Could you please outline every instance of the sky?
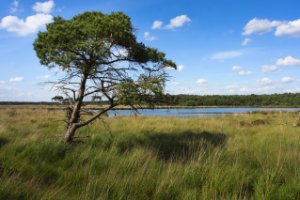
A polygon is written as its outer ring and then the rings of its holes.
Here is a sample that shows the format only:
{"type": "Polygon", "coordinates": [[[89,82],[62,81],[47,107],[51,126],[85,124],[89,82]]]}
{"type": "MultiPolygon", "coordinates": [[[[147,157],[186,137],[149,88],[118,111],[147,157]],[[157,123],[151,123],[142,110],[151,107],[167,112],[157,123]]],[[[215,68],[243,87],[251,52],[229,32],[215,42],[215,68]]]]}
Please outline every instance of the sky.
{"type": "Polygon", "coordinates": [[[46,1],[24,0],[0,0],[0,101],[50,101],[58,92],[44,82],[56,80],[57,71],[48,69],[40,64],[32,45],[39,31],[44,31],[46,23],[51,23],[54,16],[60,16],[66,19],[70,19],[75,15],[88,11],[99,11],[107,14],[116,11],[120,11],[130,16],[138,41],[165,52],[168,58],[176,62],[178,66],[177,70],[168,70],[170,77],[165,89],[167,93],[176,94],[219,95],[248,94],[256,94],[291,93],[300,92],[300,0],[279,1],[275,0],[176,0],[145,0],[141,1],[127,0],[87,0],[83,1],[75,0],[50,0],[46,1]]]}

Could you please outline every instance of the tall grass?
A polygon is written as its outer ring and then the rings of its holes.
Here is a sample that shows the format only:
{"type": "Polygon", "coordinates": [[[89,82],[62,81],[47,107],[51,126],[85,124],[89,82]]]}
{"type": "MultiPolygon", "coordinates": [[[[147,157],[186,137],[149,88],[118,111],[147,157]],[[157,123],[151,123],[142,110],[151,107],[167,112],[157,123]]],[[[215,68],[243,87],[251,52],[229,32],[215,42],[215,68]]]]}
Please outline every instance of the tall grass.
{"type": "Polygon", "coordinates": [[[0,115],[0,199],[157,199],[300,199],[300,129],[291,125],[297,120],[298,114],[290,112],[277,112],[248,114],[223,117],[181,119],[177,118],[143,117],[124,117],[104,118],[91,125],[79,130],[77,140],[72,144],[65,144],[60,141],[60,137],[65,130],[65,124],[61,121],[64,117],[64,112],[57,110],[47,110],[15,109],[11,108],[1,110],[0,115]]]}

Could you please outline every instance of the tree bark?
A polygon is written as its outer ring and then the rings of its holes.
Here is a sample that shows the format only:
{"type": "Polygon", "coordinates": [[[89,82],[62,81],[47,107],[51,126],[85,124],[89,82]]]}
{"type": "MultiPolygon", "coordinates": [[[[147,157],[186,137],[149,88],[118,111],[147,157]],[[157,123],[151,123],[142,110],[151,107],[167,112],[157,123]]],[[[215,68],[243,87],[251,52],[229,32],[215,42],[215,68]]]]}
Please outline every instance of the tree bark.
{"type": "Polygon", "coordinates": [[[73,138],[78,127],[77,126],[73,124],[74,125],[71,125],[69,126],[67,131],[64,136],[64,141],[68,143],[72,142],[73,138]]]}
{"type": "Polygon", "coordinates": [[[80,112],[83,101],[85,91],[86,87],[87,75],[83,74],[82,78],[81,79],[80,86],[77,97],[76,102],[72,110],[72,113],[69,122],[67,122],[68,124],[68,128],[64,136],[64,141],[66,142],[70,142],[72,141],[76,131],[79,127],[77,124],[80,122],[80,112]]]}

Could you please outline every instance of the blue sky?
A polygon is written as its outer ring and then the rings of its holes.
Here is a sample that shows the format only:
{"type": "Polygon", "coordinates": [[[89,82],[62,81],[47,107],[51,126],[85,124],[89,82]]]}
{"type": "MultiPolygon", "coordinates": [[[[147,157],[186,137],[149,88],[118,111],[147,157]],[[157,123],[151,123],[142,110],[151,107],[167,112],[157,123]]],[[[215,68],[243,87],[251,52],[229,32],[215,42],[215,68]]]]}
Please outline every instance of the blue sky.
{"type": "Polygon", "coordinates": [[[58,92],[43,83],[48,80],[55,80],[56,72],[40,65],[32,45],[38,31],[43,31],[46,24],[51,22],[53,16],[61,16],[68,19],[77,14],[87,11],[100,11],[106,13],[114,11],[122,11],[131,17],[138,40],[150,46],[155,47],[166,53],[167,57],[175,61],[179,66],[178,70],[169,70],[171,80],[167,83],[166,92],[174,94],[184,93],[189,94],[263,94],[293,92],[300,92],[300,27],[299,0],[276,1],[272,0],[253,0],[249,1],[233,0],[191,0],[187,1],[153,0],[140,1],[126,0],[87,0],[83,1],[51,0],[47,1],[17,0],[0,0],[0,101],[36,101],[49,100],[58,92]]]}

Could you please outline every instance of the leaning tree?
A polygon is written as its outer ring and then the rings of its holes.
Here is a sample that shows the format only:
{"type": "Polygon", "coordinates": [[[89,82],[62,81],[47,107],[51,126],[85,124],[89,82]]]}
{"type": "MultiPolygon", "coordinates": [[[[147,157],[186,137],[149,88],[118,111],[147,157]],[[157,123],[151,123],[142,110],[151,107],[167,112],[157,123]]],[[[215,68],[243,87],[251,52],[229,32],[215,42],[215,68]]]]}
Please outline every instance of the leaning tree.
{"type": "Polygon", "coordinates": [[[89,124],[111,109],[118,105],[143,105],[147,104],[154,105],[162,94],[167,75],[164,68],[169,67],[176,68],[176,64],[172,61],[165,58],[165,54],[154,48],[147,47],[142,43],[138,42],[134,34],[134,29],[128,16],[119,12],[108,14],[104,14],[100,12],[86,12],[76,16],[69,20],[66,20],[60,17],[55,17],[53,22],[48,24],[45,31],[38,33],[38,36],[34,43],[34,48],[41,64],[51,68],[59,68],[64,75],[53,84],[70,99],[70,104],[69,109],[71,113],[67,121],[68,127],[64,137],[65,142],[71,142],[77,129],[89,124]],[[84,119],[80,117],[83,107],[84,99],[91,98],[88,96],[101,96],[109,102],[108,106],[100,110],[88,119],[84,119]]]}

